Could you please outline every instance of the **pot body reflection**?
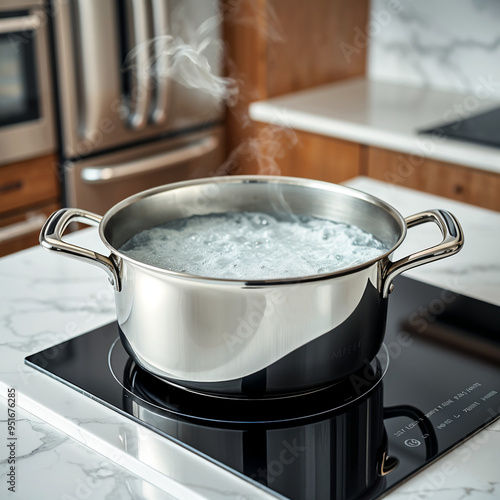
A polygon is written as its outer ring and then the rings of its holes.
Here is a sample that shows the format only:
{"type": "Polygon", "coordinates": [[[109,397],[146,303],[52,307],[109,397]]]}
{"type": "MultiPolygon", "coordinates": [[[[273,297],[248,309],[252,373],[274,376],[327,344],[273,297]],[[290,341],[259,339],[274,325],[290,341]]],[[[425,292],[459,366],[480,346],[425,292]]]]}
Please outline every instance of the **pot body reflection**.
{"type": "MultiPolygon", "coordinates": [[[[124,399],[131,414],[162,432],[218,462],[271,489],[289,498],[297,500],[324,499],[353,500],[383,487],[384,479],[381,474],[388,449],[383,417],[383,383],[376,384],[369,392],[352,403],[337,410],[328,411],[328,401],[323,401],[325,412],[322,416],[307,417],[307,402],[302,409],[303,417],[288,421],[272,420],[274,415],[266,415],[262,405],[254,410],[252,402],[246,402],[246,410],[238,410],[239,417],[246,414],[250,422],[230,422],[231,415],[226,406],[219,412],[229,421],[216,423],[216,414],[211,415],[212,421],[177,415],[155,406],[155,402],[147,403],[154,397],[148,388],[141,387],[138,378],[134,376],[135,386],[124,392],[124,399]],[[133,396],[130,389],[139,395],[133,396]]],[[[143,444],[138,442],[137,457],[158,470],[166,473],[170,462],[153,443],[143,444]]],[[[282,405],[298,404],[293,397],[282,405]]]]}

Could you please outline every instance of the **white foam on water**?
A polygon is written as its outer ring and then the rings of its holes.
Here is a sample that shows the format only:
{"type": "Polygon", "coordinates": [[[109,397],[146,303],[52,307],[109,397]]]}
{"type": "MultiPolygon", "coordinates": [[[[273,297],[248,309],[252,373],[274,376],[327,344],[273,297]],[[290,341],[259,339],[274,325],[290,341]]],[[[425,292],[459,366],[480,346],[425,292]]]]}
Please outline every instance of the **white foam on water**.
{"type": "Polygon", "coordinates": [[[302,277],[332,272],[357,265],[378,257],[387,251],[387,247],[372,235],[355,226],[309,216],[290,216],[283,221],[270,214],[254,212],[211,214],[180,219],[140,232],[122,246],[119,250],[134,260],[161,268],[193,275],[223,279],[257,280],[302,277]]]}

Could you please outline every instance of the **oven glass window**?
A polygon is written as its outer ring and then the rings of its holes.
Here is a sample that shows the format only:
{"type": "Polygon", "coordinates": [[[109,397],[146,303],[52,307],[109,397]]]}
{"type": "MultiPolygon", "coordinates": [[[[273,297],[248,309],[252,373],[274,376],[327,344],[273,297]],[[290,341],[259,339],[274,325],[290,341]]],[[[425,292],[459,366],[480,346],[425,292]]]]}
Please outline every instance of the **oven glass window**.
{"type": "Polygon", "coordinates": [[[21,32],[17,33],[5,33],[0,35],[0,126],[10,125],[25,122],[39,118],[39,101],[34,49],[35,51],[36,35],[32,32],[21,32]]]}

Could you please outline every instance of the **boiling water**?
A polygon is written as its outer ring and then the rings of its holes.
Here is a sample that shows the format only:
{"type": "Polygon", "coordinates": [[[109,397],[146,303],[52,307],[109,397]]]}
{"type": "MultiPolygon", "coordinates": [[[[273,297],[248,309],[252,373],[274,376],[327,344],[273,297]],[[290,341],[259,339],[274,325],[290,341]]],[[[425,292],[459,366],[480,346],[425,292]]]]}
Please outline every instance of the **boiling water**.
{"type": "Polygon", "coordinates": [[[253,212],[239,212],[196,216],[177,220],[140,232],[122,246],[119,251],[138,261],[164,269],[206,277],[249,280],[286,278],[308,276],[332,272],[359,264],[378,257],[389,249],[372,235],[354,226],[309,216],[290,216],[286,219],[279,219],[269,214],[253,212]]]}

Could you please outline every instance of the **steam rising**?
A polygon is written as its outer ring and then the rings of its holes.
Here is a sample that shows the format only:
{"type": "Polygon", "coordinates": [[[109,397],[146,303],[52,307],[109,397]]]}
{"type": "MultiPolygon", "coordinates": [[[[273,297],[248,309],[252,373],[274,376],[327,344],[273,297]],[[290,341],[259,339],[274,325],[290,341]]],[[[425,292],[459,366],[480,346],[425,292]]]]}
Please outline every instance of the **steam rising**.
{"type": "MultiPolygon", "coordinates": [[[[224,101],[230,106],[234,105],[238,97],[238,86],[235,79],[219,76],[217,69],[212,67],[209,56],[210,52],[215,55],[211,60],[222,61],[224,50],[223,43],[213,36],[222,21],[222,15],[217,15],[209,18],[200,25],[194,28],[187,23],[183,23],[184,33],[180,35],[161,35],[136,46],[127,56],[125,63],[125,67],[134,71],[140,71],[135,64],[138,53],[146,51],[150,57],[145,69],[153,76],[157,78],[169,78],[188,88],[199,89],[211,95],[218,101],[224,101]]],[[[175,19],[182,20],[181,11],[174,14],[175,19]]]]}
{"type": "Polygon", "coordinates": [[[296,134],[284,121],[278,122],[268,125],[260,129],[257,135],[248,138],[241,142],[229,155],[226,161],[218,170],[220,172],[228,172],[237,173],[241,168],[241,163],[251,160],[257,161],[259,174],[266,175],[280,175],[280,169],[276,160],[283,158],[286,151],[296,145],[298,140],[296,134]]]}
{"type": "MultiPolygon", "coordinates": [[[[235,65],[227,58],[223,43],[218,36],[224,17],[227,22],[256,29],[261,37],[274,42],[284,43],[286,40],[277,16],[270,5],[265,11],[260,10],[258,1],[229,0],[223,5],[223,10],[207,19],[198,26],[190,25],[187,21],[190,17],[182,6],[173,12],[170,21],[173,34],[161,35],[136,46],[127,56],[124,69],[137,72],[146,70],[154,79],[167,77],[188,88],[201,90],[212,96],[219,102],[224,102],[236,118],[241,129],[249,127],[252,122],[247,112],[237,112],[235,107],[244,94],[248,96],[253,89],[245,89],[244,78],[234,71],[235,65]],[[145,50],[150,57],[145,67],[139,67],[136,63],[138,54],[145,50]],[[223,62],[233,72],[229,77],[220,76],[219,69],[223,62]]],[[[279,116],[274,123],[261,128],[256,134],[247,138],[229,154],[227,160],[213,174],[238,173],[243,163],[252,160],[257,161],[259,174],[280,175],[280,169],[276,160],[282,158],[287,150],[293,147],[298,141],[285,116],[279,116]]]]}

